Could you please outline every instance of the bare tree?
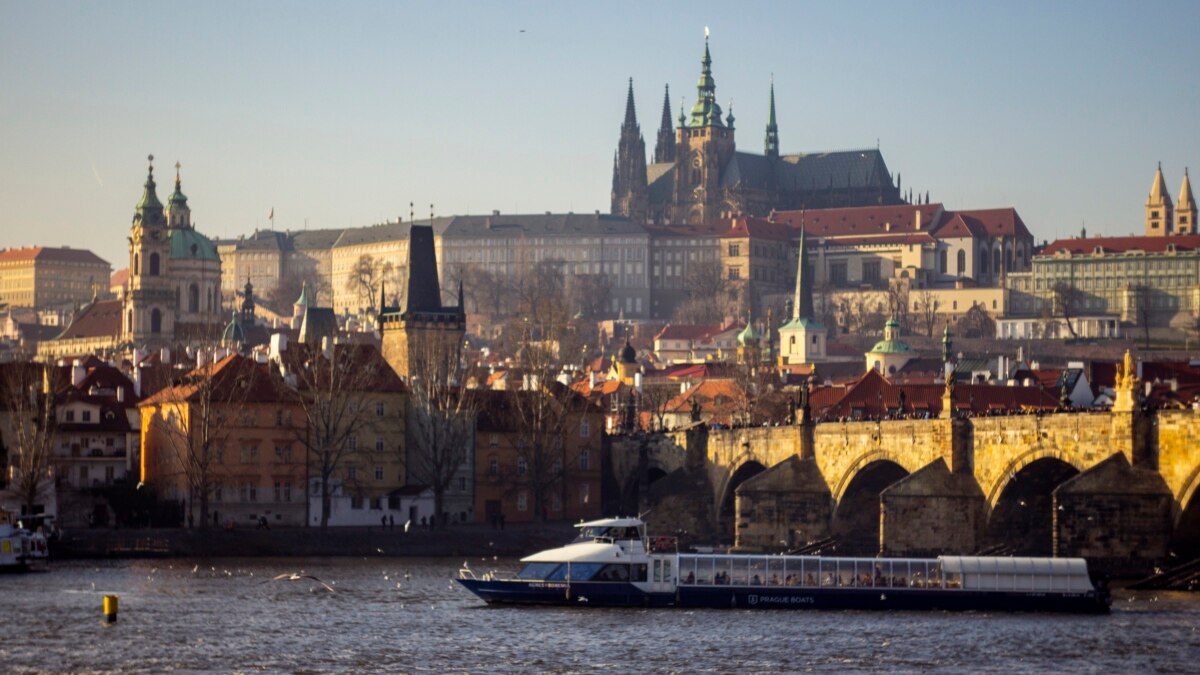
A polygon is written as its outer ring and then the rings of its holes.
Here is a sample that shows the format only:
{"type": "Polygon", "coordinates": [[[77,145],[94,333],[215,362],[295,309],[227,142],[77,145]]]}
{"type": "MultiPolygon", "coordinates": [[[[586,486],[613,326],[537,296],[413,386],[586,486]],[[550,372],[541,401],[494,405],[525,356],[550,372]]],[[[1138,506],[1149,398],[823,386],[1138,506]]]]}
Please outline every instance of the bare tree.
{"type": "Polygon", "coordinates": [[[446,493],[456,475],[466,467],[470,459],[480,401],[479,397],[466,390],[467,368],[461,359],[461,345],[442,336],[426,333],[418,333],[412,337],[408,385],[409,420],[408,427],[408,481],[430,486],[434,494],[435,514],[443,514],[446,493]]]}
{"type": "Polygon", "coordinates": [[[692,298],[702,298],[710,301],[717,300],[725,297],[728,289],[728,283],[723,274],[723,268],[719,260],[689,262],[687,269],[686,286],[692,298]]]}
{"type": "Polygon", "coordinates": [[[0,365],[0,411],[7,414],[6,424],[0,427],[0,448],[7,457],[7,473],[11,479],[10,490],[20,503],[23,513],[33,514],[37,505],[46,498],[53,484],[52,452],[55,429],[54,395],[44,384],[49,383],[49,373],[43,370],[50,367],[28,362],[14,362],[0,365]]]}
{"type": "Polygon", "coordinates": [[[1054,284],[1052,291],[1053,295],[1053,315],[1063,320],[1072,339],[1078,337],[1075,327],[1075,321],[1083,301],[1083,293],[1070,282],[1060,280],[1054,284]]]}
{"type": "Polygon", "coordinates": [[[706,298],[698,296],[682,301],[675,309],[671,321],[678,324],[705,325],[721,323],[724,317],[723,305],[718,299],[710,297],[706,298]]]}
{"type": "Polygon", "coordinates": [[[211,501],[215,490],[225,480],[225,455],[232,431],[240,424],[247,401],[260,399],[274,390],[267,370],[253,361],[235,354],[214,361],[214,350],[210,348],[197,350],[198,362],[196,367],[173,383],[167,384],[140,405],[151,414],[143,417],[143,424],[151,427],[143,433],[156,445],[142,450],[156,459],[152,474],[168,480],[178,480],[186,488],[188,514],[199,503],[199,520],[201,527],[208,527],[211,501]]]}
{"type": "Polygon", "coordinates": [[[374,347],[369,345],[334,345],[322,351],[306,345],[294,344],[282,355],[284,380],[288,387],[287,398],[297,406],[304,418],[304,424],[293,427],[297,442],[305,448],[308,456],[309,475],[319,480],[321,500],[320,526],[327,529],[331,511],[334,481],[343,471],[347,462],[358,453],[357,440],[360,432],[372,428],[375,423],[375,412],[370,405],[376,392],[397,392],[403,390],[403,383],[374,347]]]}
{"type": "Polygon", "coordinates": [[[972,338],[993,339],[996,335],[996,324],[982,305],[973,305],[964,315],[959,324],[959,328],[965,338],[972,338]]]}
{"type": "Polygon", "coordinates": [[[665,419],[668,412],[666,408],[669,401],[679,393],[679,388],[672,384],[665,385],[659,384],[650,385],[644,384],[640,396],[640,410],[649,415],[649,431],[665,431],[665,419]]]}
{"type": "Polygon", "coordinates": [[[1138,323],[1143,330],[1143,334],[1144,340],[1143,345],[1144,349],[1150,349],[1150,332],[1152,316],[1152,301],[1153,289],[1148,285],[1143,284],[1133,289],[1137,299],[1136,316],[1138,323]]]}
{"type": "Polygon", "coordinates": [[[889,316],[896,319],[903,334],[911,332],[911,319],[909,309],[909,301],[910,293],[908,284],[894,281],[888,284],[887,293],[887,312],[889,316]]]}
{"type": "Polygon", "coordinates": [[[917,297],[915,309],[918,323],[925,333],[927,337],[933,337],[938,313],[938,302],[934,293],[930,288],[923,288],[917,293],[917,297]]]}
{"type": "Polygon", "coordinates": [[[312,266],[307,268],[291,270],[280,279],[278,285],[268,295],[268,299],[277,310],[286,313],[299,297],[303,289],[307,285],[310,304],[318,304],[320,297],[330,297],[331,288],[327,280],[320,276],[312,266]]]}
{"type": "Polygon", "coordinates": [[[589,319],[596,319],[605,315],[610,304],[612,285],[612,279],[609,275],[597,274],[580,274],[568,278],[568,291],[571,307],[577,308],[582,317],[589,319]]]}
{"type": "Polygon", "coordinates": [[[346,290],[355,293],[355,297],[359,300],[360,307],[371,307],[378,297],[381,284],[390,282],[394,288],[399,288],[399,283],[396,277],[396,269],[392,262],[376,258],[368,254],[362,254],[351,269],[346,282],[346,290]]]}

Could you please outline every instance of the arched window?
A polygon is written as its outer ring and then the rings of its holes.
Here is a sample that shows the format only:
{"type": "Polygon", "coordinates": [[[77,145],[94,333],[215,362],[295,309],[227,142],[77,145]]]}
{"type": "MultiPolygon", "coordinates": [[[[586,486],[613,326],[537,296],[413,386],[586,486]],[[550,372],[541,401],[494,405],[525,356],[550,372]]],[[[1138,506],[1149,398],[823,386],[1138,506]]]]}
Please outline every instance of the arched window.
{"type": "Polygon", "coordinates": [[[992,268],[993,274],[998,274],[1002,271],[1001,264],[1001,253],[999,248],[995,248],[993,252],[992,268]]]}
{"type": "Polygon", "coordinates": [[[959,250],[957,254],[957,274],[960,276],[966,276],[966,254],[965,250],[959,250]]]}
{"type": "Polygon", "coordinates": [[[133,274],[136,275],[140,274],[140,255],[135,253],[133,260],[133,274]]]}
{"type": "Polygon", "coordinates": [[[517,473],[519,476],[523,476],[527,474],[528,466],[527,461],[524,455],[519,455],[517,462],[517,473]]]}
{"type": "Polygon", "coordinates": [[[943,274],[947,274],[947,255],[948,257],[947,250],[943,249],[939,251],[939,273],[943,274]]]}
{"type": "Polygon", "coordinates": [[[160,274],[160,262],[158,253],[151,253],[149,260],[149,275],[156,276],[160,274]]]}
{"type": "Polygon", "coordinates": [[[127,314],[127,333],[132,334],[134,329],[134,314],[132,310],[129,310],[127,314]]]}
{"type": "Polygon", "coordinates": [[[1006,271],[1012,271],[1013,267],[1013,253],[1012,249],[1005,249],[1005,267],[1006,271]]]}
{"type": "Polygon", "coordinates": [[[986,249],[981,249],[979,260],[979,274],[984,275],[988,274],[989,266],[989,256],[986,249]]]}
{"type": "Polygon", "coordinates": [[[200,292],[197,284],[194,283],[189,286],[188,307],[188,311],[193,313],[200,311],[200,292]]]}
{"type": "Polygon", "coordinates": [[[160,311],[157,307],[151,310],[150,332],[153,334],[157,334],[161,333],[161,328],[162,316],[160,311]]]}

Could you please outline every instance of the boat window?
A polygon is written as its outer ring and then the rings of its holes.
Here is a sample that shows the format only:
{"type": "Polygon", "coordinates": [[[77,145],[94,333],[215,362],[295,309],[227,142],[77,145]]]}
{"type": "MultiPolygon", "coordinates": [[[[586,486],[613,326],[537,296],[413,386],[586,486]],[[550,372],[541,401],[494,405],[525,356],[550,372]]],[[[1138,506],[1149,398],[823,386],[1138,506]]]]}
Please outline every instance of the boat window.
{"type": "Polygon", "coordinates": [[[958,589],[962,588],[962,576],[961,572],[947,572],[945,575],[945,587],[949,589],[958,589]]]}
{"type": "Polygon", "coordinates": [[[695,559],[696,571],[696,583],[708,585],[714,583],[714,562],[713,558],[705,557],[695,559]]]}
{"type": "Polygon", "coordinates": [[[766,585],[767,581],[767,559],[755,557],[750,559],[749,564],[749,577],[751,585],[766,585]]]}
{"type": "Polygon", "coordinates": [[[874,568],[874,574],[873,585],[876,587],[886,587],[890,586],[891,566],[891,562],[880,561],[875,563],[874,568]]]}
{"type": "Polygon", "coordinates": [[[928,573],[928,588],[942,588],[942,568],[940,562],[929,564],[927,575],[928,573]]]}
{"type": "Polygon", "coordinates": [[[697,562],[695,558],[681,558],[679,562],[679,575],[680,583],[690,584],[697,583],[697,573],[696,575],[697,562]]]}
{"type": "Polygon", "coordinates": [[[631,576],[630,581],[637,582],[647,582],[647,563],[631,564],[631,576]]]}
{"type": "Polygon", "coordinates": [[[915,588],[925,588],[926,584],[926,563],[923,561],[914,561],[910,563],[911,572],[909,576],[910,587],[915,588]]]}
{"type": "Polygon", "coordinates": [[[666,582],[670,582],[672,579],[672,563],[671,559],[661,560],[662,566],[662,572],[663,576],[662,581],[666,582]]]}
{"type": "Polygon", "coordinates": [[[767,566],[767,571],[765,579],[766,583],[772,586],[777,586],[784,585],[787,578],[786,567],[787,558],[770,558],[766,560],[767,566]]]}
{"type": "Polygon", "coordinates": [[[819,561],[820,575],[820,587],[830,587],[835,586],[837,566],[837,560],[823,559],[819,561]]]}
{"type": "MultiPolygon", "coordinates": [[[[592,579],[598,581],[624,582],[629,580],[629,565],[625,564],[607,564],[592,579]]],[[[643,565],[642,574],[644,580],[645,571],[643,565]]]]}
{"type": "Polygon", "coordinates": [[[731,569],[730,582],[733,585],[746,585],[749,579],[747,571],[749,561],[745,558],[737,557],[730,557],[730,564],[731,569]]]}
{"type": "Polygon", "coordinates": [[[574,569],[568,570],[570,566],[566,564],[562,564],[556,569],[550,573],[545,578],[546,581],[562,581],[566,579],[569,571],[574,575],[574,569]]]}
{"type": "Polygon", "coordinates": [[[555,562],[546,563],[535,562],[528,564],[518,572],[517,578],[525,580],[545,580],[563,564],[555,562]]]}
{"type": "Polygon", "coordinates": [[[571,563],[567,572],[571,581],[582,581],[591,580],[595,575],[604,565],[603,563],[571,563]]]}
{"type": "Polygon", "coordinates": [[[837,585],[840,587],[851,587],[855,585],[855,562],[850,560],[841,560],[838,566],[837,585]]]}
{"type": "Polygon", "coordinates": [[[730,584],[730,569],[731,559],[727,558],[714,558],[714,575],[713,584],[726,585],[730,584]]]}

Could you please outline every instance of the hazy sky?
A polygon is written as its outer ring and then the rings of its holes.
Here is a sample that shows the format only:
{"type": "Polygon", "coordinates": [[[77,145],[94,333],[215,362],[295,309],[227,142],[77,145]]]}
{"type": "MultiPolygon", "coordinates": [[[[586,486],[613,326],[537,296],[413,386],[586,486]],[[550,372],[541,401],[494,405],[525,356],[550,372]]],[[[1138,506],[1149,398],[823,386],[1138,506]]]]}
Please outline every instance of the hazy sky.
{"type": "Polygon", "coordinates": [[[252,232],[275,209],[277,229],[361,226],[404,215],[414,201],[418,217],[468,213],[608,210],[612,166],[629,78],[633,76],[640,123],[651,153],[668,82],[675,110],[694,101],[705,25],[710,26],[714,74],[721,106],[733,101],[739,148],[761,153],[769,84],[774,75],[782,151],[807,152],[880,146],[891,172],[951,208],[1016,207],[1039,241],[1087,230],[1111,235],[1142,231],[1142,208],[1158,160],[1174,196],[1188,163],[1200,174],[1200,2],[781,2],[777,3],[385,2],[0,2],[0,246],[43,244],[91,248],[118,268],[127,265],[126,235],[145,174],[146,154],[155,153],[164,202],[177,160],[183,163],[184,188],[199,228],[214,238],[252,232]]]}

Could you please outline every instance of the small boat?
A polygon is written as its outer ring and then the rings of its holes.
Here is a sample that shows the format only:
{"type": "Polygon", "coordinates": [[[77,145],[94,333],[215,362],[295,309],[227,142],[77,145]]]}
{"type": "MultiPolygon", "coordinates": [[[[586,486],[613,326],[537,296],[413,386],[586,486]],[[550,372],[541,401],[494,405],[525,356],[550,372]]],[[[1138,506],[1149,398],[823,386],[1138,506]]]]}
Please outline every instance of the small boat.
{"type": "Polygon", "coordinates": [[[0,510],[0,572],[40,570],[48,567],[49,552],[47,538],[40,532],[36,532],[23,528],[19,522],[14,523],[12,515],[0,510]]]}
{"type": "Polygon", "coordinates": [[[857,558],[740,554],[680,553],[673,537],[646,537],[644,521],[634,518],[610,518],[578,524],[579,536],[568,545],[527,556],[517,574],[507,577],[491,571],[478,576],[468,568],[460,569],[456,581],[489,604],[631,607],[944,610],[1045,611],[1083,613],[1106,613],[1112,601],[1108,590],[1093,585],[1084,559],[1012,557],[940,556],[936,558],[857,558]]]}

